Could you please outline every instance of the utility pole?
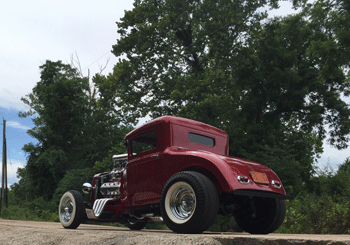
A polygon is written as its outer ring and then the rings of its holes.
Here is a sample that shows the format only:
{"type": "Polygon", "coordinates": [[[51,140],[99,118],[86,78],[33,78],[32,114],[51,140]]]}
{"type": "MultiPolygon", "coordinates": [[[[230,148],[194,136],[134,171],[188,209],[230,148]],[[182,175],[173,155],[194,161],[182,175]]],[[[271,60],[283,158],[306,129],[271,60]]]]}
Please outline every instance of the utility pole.
{"type": "Polygon", "coordinates": [[[8,198],[7,179],[7,159],[6,140],[6,121],[7,120],[3,119],[3,145],[2,164],[2,194],[0,205],[0,213],[1,211],[2,204],[2,200],[4,201],[5,207],[8,207],[8,198]]]}

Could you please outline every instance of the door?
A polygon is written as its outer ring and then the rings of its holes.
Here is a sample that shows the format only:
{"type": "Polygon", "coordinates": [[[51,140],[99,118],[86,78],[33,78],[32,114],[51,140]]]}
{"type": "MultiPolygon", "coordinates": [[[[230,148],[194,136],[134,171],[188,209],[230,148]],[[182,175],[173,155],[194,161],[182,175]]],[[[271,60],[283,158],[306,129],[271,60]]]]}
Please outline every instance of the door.
{"type": "Polygon", "coordinates": [[[159,179],[162,171],[161,168],[162,164],[159,156],[161,147],[159,145],[159,141],[157,138],[158,134],[156,129],[141,133],[130,140],[130,160],[127,165],[128,183],[128,187],[129,197],[131,197],[131,202],[132,206],[150,204],[159,202],[160,194],[158,184],[159,186],[159,179]]]}

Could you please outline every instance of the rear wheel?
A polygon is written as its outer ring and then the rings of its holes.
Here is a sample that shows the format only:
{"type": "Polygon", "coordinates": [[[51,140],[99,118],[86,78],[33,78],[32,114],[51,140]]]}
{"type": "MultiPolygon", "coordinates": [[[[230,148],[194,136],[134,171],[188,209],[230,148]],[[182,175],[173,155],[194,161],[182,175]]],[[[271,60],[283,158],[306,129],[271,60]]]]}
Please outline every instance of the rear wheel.
{"type": "Polygon", "coordinates": [[[278,229],[282,224],[286,214],[286,205],[284,200],[275,199],[271,198],[253,197],[243,197],[239,202],[240,208],[234,215],[236,221],[239,226],[245,231],[254,234],[266,234],[271,233],[278,229]]]}
{"type": "Polygon", "coordinates": [[[161,195],[161,213],[165,224],[173,231],[179,233],[201,233],[210,227],[213,222],[218,211],[219,201],[217,190],[212,182],[205,176],[196,172],[180,172],[170,178],[165,185],[161,195]]]}
{"type": "Polygon", "coordinates": [[[77,191],[73,190],[71,190],[64,193],[64,194],[61,198],[59,205],[59,218],[61,223],[64,228],[70,229],[74,229],[78,227],[83,220],[84,218],[84,213],[85,207],[84,207],[82,195],[77,191]]]}

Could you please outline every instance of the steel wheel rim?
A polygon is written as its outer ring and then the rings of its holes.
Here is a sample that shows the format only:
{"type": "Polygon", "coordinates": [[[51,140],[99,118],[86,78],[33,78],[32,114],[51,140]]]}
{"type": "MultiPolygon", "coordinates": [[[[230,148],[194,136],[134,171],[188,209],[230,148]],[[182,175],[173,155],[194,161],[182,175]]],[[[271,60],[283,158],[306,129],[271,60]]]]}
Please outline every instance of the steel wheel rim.
{"type": "Polygon", "coordinates": [[[62,221],[66,223],[67,223],[71,220],[72,216],[72,214],[74,211],[74,204],[72,200],[68,197],[66,197],[61,201],[62,205],[60,207],[60,216],[62,221]]]}
{"type": "Polygon", "coordinates": [[[174,222],[180,224],[187,222],[193,215],[195,211],[196,207],[196,196],[194,191],[192,187],[188,183],[184,182],[177,182],[169,188],[166,198],[165,203],[165,207],[169,218],[174,222]]]}

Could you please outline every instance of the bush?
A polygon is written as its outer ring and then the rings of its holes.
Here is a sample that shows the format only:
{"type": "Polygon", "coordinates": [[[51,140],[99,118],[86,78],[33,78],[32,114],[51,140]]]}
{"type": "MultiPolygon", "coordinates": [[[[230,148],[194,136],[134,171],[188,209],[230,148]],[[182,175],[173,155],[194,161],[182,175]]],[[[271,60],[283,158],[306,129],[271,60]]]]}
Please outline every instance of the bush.
{"type": "Polygon", "coordinates": [[[219,215],[217,215],[213,223],[209,228],[208,231],[217,232],[241,232],[243,231],[237,224],[234,218],[235,217],[230,217],[219,215]]]}
{"type": "Polygon", "coordinates": [[[79,191],[82,195],[85,201],[89,201],[89,196],[82,193],[82,187],[83,183],[92,181],[91,180],[91,176],[93,176],[91,169],[87,168],[85,169],[75,169],[67,171],[67,172],[63,178],[59,183],[57,189],[56,189],[52,199],[52,203],[58,208],[59,203],[60,199],[65,192],[71,190],[75,190],[79,191]]]}
{"type": "Polygon", "coordinates": [[[57,212],[53,212],[49,210],[42,210],[37,207],[34,210],[28,207],[10,206],[7,208],[3,208],[1,213],[1,217],[5,219],[20,220],[40,221],[53,222],[59,222],[59,218],[57,212]]]}
{"type": "Polygon", "coordinates": [[[329,196],[323,196],[319,197],[308,195],[310,196],[301,197],[293,201],[287,201],[287,213],[282,227],[277,231],[284,233],[293,233],[316,234],[350,234],[350,200],[343,199],[341,202],[336,202],[329,196]]]}
{"type": "Polygon", "coordinates": [[[158,230],[169,230],[169,228],[164,224],[166,223],[161,222],[157,222],[150,220],[149,220],[146,225],[145,229],[158,230]]]}

